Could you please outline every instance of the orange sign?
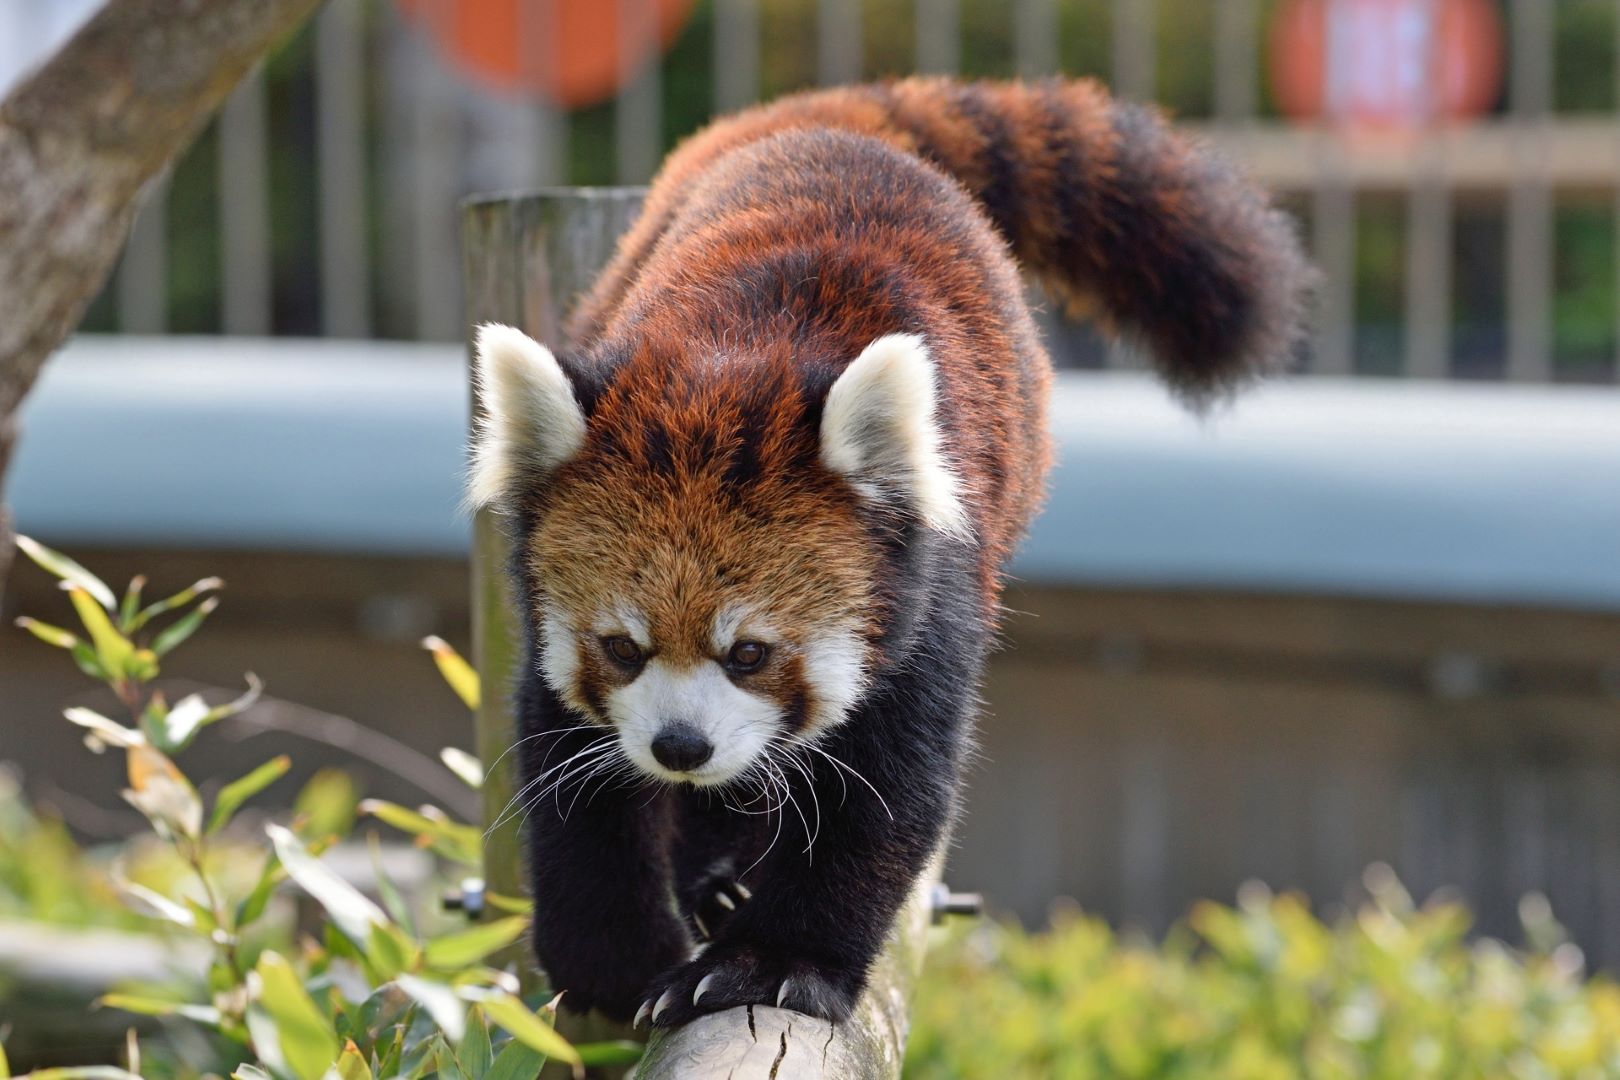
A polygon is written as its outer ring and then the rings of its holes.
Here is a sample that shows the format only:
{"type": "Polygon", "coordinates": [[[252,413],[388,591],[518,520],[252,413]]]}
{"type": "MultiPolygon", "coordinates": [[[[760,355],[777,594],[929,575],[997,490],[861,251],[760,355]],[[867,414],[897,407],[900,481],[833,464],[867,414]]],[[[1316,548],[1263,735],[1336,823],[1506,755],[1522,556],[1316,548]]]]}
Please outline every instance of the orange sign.
{"type": "Polygon", "coordinates": [[[641,8],[655,25],[640,30],[627,50],[622,14],[630,5],[621,0],[396,0],[401,12],[426,30],[456,66],[484,84],[503,91],[536,93],[570,109],[610,99],[623,87],[625,71],[634,72],[668,47],[690,16],[694,0],[642,0],[641,8]]]}
{"type": "Polygon", "coordinates": [[[1502,31],[1496,5],[1492,0],[1285,0],[1271,28],[1271,79],[1280,108],[1291,117],[1360,128],[1415,130],[1437,123],[1472,118],[1492,108],[1500,92],[1502,73],[1502,31]]]}

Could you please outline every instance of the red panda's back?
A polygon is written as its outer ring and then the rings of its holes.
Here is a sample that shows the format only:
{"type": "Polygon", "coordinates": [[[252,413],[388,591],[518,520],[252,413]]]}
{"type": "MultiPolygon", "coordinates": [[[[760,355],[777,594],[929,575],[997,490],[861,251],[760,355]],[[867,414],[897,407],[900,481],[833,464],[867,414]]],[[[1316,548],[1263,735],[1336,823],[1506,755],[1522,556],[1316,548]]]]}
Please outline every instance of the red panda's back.
{"type": "MultiPolygon", "coordinates": [[[[983,561],[985,587],[993,592],[997,573],[1038,506],[1050,455],[1044,420],[1051,368],[1027,311],[1016,264],[979,206],[953,180],[920,159],[870,137],[822,128],[803,128],[759,138],[720,156],[690,183],[690,194],[644,259],[600,336],[655,349],[667,364],[689,366],[694,379],[764,364],[792,365],[812,398],[878,337],[895,333],[916,333],[925,339],[938,374],[939,416],[947,453],[960,477],[983,561]]],[[[800,410],[807,404],[796,397],[781,407],[800,410]]]]}

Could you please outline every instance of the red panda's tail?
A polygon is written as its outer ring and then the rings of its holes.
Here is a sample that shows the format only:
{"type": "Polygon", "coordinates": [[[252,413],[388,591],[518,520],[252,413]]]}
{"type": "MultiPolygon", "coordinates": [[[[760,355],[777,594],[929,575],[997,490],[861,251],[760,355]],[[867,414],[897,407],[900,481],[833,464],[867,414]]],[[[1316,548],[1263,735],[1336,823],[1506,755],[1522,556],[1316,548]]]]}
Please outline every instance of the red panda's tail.
{"type": "Polygon", "coordinates": [[[1038,83],[963,83],[919,78],[867,90],[921,155],[948,171],[976,196],[1018,257],[1071,312],[1097,318],[1107,330],[1145,343],[1162,375],[1180,392],[1196,400],[1284,364],[1300,337],[1305,299],[1313,278],[1290,220],[1217,154],[1171,131],[1155,110],[1114,100],[1094,81],[1051,80],[1038,83]]]}
{"type": "Polygon", "coordinates": [[[1097,318],[1109,331],[1143,342],[1171,386],[1189,399],[1202,400],[1249,377],[1281,366],[1298,340],[1305,298],[1313,277],[1288,219],[1218,155],[1172,132],[1153,109],[1116,101],[1093,81],[1054,79],[1036,83],[960,82],[938,78],[915,78],[889,83],[807,92],[722,119],[677,148],[655,179],[644,213],[572,323],[576,337],[587,335],[607,318],[629,280],[704,168],[731,149],[790,128],[831,127],[876,137],[917,154],[952,175],[979,201],[1015,253],[1072,312],[1097,318]]]}

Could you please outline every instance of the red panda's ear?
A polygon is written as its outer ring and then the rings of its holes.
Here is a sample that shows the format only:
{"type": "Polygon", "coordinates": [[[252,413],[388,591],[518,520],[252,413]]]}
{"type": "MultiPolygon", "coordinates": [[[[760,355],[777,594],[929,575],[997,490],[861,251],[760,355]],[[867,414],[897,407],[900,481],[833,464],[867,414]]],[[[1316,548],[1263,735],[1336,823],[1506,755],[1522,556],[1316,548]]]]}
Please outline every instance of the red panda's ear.
{"type": "Polygon", "coordinates": [[[941,434],[936,415],[935,368],[921,337],[892,333],[876,340],[836,379],[827,396],[820,429],[820,458],[827,467],[845,477],[864,497],[876,501],[902,501],[930,527],[965,540],[972,532],[959,492],[960,483],[943,452],[941,434]]]}
{"type": "Polygon", "coordinates": [[[500,502],[523,477],[541,478],[579,452],[585,438],[585,418],[569,380],[551,352],[515,328],[493,323],[479,326],[476,343],[475,382],[483,414],[474,432],[466,501],[473,510],[500,502]]]}

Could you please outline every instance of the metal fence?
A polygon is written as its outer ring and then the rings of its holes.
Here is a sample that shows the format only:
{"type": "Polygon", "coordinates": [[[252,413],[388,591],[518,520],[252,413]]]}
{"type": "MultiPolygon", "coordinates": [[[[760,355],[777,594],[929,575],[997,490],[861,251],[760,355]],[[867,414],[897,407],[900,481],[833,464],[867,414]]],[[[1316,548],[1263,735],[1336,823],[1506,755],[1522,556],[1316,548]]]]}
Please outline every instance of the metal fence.
{"type": "MultiPolygon", "coordinates": [[[[320,333],[365,337],[379,332],[378,303],[399,314],[383,329],[391,335],[448,341],[462,336],[454,207],[465,193],[565,182],[571,115],[540,102],[481,93],[452,72],[415,26],[406,25],[390,4],[331,0],[314,24],[309,93],[315,130],[313,222],[272,221],[270,108],[262,75],[249,79],[227,105],[208,150],[218,156],[219,328],[230,335],[276,333],[272,259],[276,230],[295,228],[314,234],[309,273],[317,280],[320,333]]],[[[1458,261],[1453,227],[1460,199],[1499,206],[1505,238],[1499,258],[1504,308],[1493,375],[1532,383],[1559,378],[1553,350],[1555,200],[1567,198],[1620,210],[1620,114],[1558,115],[1552,109],[1554,1],[1510,0],[1505,12],[1509,70],[1505,110],[1486,121],[1434,131],[1421,139],[1370,141],[1284,124],[1261,113],[1262,0],[1211,0],[1213,115],[1191,125],[1277,190],[1287,206],[1299,209],[1313,254],[1325,274],[1307,370],[1328,375],[1358,370],[1357,272],[1358,214],[1368,196],[1400,207],[1404,259],[1400,329],[1387,334],[1380,371],[1429,378],[1457,374],[1453,309],[1458,261]]],[[[635,31],[624,35],[624,88],[612,105],[614,177],[626,184],[646,181],[665,148],[661,65],[634,62],[637,33],[651,33],[656,0],[603,0],[617,3],[635,31]]],[[[113,288],[113,326],[131,332],[164,332],[168,312],[165,190],[159,185],[139,221],[113,288]]],[[[761,94],[762,0],[710,0],[713,112],[743,107],[761,94]]],[[[1164,64],[1155,31],[1165,12],[1154,0],[1109,0],[1109,61],[1103,75],[1123,97],[1151,99],[1164,64]]],[[[814,0],[816,33],[805,41],[819,82],[833,84],[862,77],[863,0],[814,0]]],[[[964,0],[864,0],[866,6],[913,5],[915,70],[950,73],[961,67],[964,0]]],[[[1015,52],[1007,75],[1039,76],[1059,71],[1060,0],[1015,0],[1005,6],[1015,52]]],[[[1612,353],[1581,370],[1579,378],[1613,382],[1618,366],[1612,353]]],[[[428,18],[449,15],[455,0],[420,5],[428,18]]],[[[1121,352],[1108,351],[1096,362],[1129,363],[1121,352]]],[[[1620,348],[1619,314],[1608,350],[1620,348]]]]}

